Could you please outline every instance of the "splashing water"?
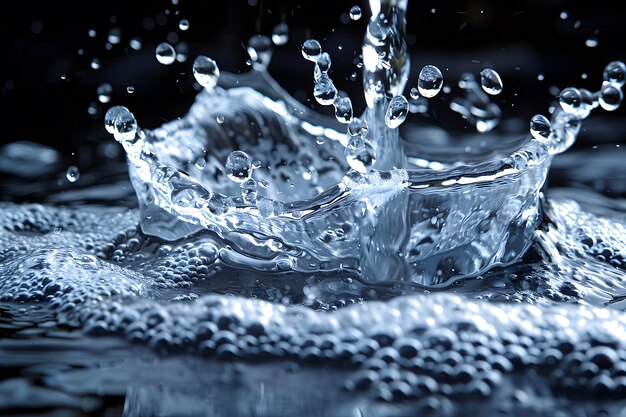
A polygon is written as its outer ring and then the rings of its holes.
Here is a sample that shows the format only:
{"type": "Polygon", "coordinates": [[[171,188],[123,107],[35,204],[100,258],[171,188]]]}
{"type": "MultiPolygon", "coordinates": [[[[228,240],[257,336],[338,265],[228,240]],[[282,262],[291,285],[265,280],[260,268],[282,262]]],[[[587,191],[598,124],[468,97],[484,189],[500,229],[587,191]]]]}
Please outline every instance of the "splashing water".
{"type": "MultiPolygon", "coordinates": [[[[222,73],[213,59],[198,55],[191,68],[201,90],[187,115],[153,130],[142,129],[129,108],[114,105],[105,113],[104,126],[124,148],[139,210],[93,207],[83,210],[50,206],[1,204],[0,224],[0,301],[46,306],[60,326],[79,328],[88,335],[117,335],[163,353],[181,352],[228,361],[266,358],[333,364],[351,374],[340,380],[344,390],[384,401],[433,398],[485,400],[498,394],[523,409],[533,403],[532,388],[516,389],[519,379],[531,387],[538,380],[556,396],[613,399],[618,410],[626,388],[626,318],[624,314],[626,233],[623,218],[593,213],[566,197],[546,199],[546,177],[554,156],[565,152],[575,142],[582,123],[598,107],[610,112],[621,105],[626,66],[614,61],[605,66],[603,86],[596,92],[571,87],[563,89],[551,117],[533,116],[526,137],[483,136],[479,149],[463,138],[429,139],[429,130],[399,131],[411,111],[412,102],[403,95],[410,71],[405,36],[406,1],[373,1],[362,48],[363,88],[367,108],[359,113],[331,79],[332,58],[314,38],[303,42],[301,55],[313,64],[313,95],[320,105],[334,107],[334,118],[318,115],[289,96],[267,73],[273,46],[289,42],[287,24],[275,26],[271,38],[257,34],[246,43],[252,71],[239,75],[222,73]]],[[[465,96],[453,99],[449,106],[482,133],[495,129],[502,115],[499,106],[489,100],[504,89],[499,73],[485,68],[479,75],[463,74],[458,84],[465,96]]],[[[434,99],[443,88],[443,74],[435,65],[425,65],[409,93],[410,100],[434,99]]],[[[173,46],[163,43],[156,48],[157,61],[168,66],[177,60],[173,46]]],[[[103,104],[109,101],[111,92],[101,86],[96,93],[103,104]]],[[[66,179],[77,181],[78,168],[69,167],[66,179]]],[[[362,17],[357,5],[349,11],[353,21],[362,17]]],[[[0,152],[0,158],[11,158],[11,149],[0,152]]]]}

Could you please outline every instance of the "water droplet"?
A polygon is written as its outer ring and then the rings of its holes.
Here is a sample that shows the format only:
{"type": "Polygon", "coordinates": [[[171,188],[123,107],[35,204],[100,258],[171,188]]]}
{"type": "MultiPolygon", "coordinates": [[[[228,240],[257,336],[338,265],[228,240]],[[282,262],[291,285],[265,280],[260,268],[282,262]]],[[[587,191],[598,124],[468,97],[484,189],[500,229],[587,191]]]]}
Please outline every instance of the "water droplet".
{"type": "Polygon", "coordinates": [[[62,228],[60,227],[56,227],[53,229],[53,233],[56,235],[60,234],[62,232],[62,228]]]}
{"type": "Polygon", "coordinates": [[[241,184],[240,188],[242,197],[245,203],[254,204],[256,200],[257,196],[257,184],[255,180],[251,178],[249,178],[241,184]]]}
{"type": "Polygon", "coordinates": [[[137,131],[137,123],[133,114],[124,106],[114,106],[107,111],[104,121],[106,130],[114,135],[115,139],[121,142],[124,141],[130,141],[134,139],[137,131]]]}
{"type": "Polygon", "coordinates": [[[601,90],[599,101],[600,106],[605,110],[609,111],[613,111],[620,107],[623,97],[621,89],[615,85],[611,83],[605,83],[601,90]]]}
{"type": "Polygon", "coordinates": [[[134,86],[130,85],[128,85],[126,89],[126,90],[128,94],[132,94],[136,91],[135,90],[134,86]]]}
{"type": "Polygon", "coordinates": [[[316,79],[320,77],[322,73],[326,73],[329,71],[332,62],[329,54],[325,52],[319,55],[319,57],[316,62],[314,72],[314,78],[316,79]]]}
{"type": "Polygon", "coordinates": [[[585,45],[590,48],[594,48],[598,46],[598,39],[594,38],[590,38],[585,41],[585,45]]]}
{"type": "Polygon", "coordinates": [[[69,166],[66,172],[66,177],[69,182],[73,183],[77,181],[79,179],[80,175],[79,169],[75,166],[69,166]]]}
{"type": "Polygon", "coordinates": [[[317,40],[313,39],[308,39],[310,40],[305,41],[302,47],[302,54],[304,58],[312,62],[316,62],[322,52],[321,45],[317,40]]]}
{"type": "Polygon", "coordinates": [[[120,29],[118,28],[112,28],[109,32],[107,39],[109,43],[113,44],[117,44],[120,43],[121,39],[121,35],[122,33],[120,29]]]}
{"type": "Polygon", "coordinates": [[[322,105],[332,105],[337,95],[337,90],[332,81],[327,74],[324,73],[316,80],[314,88],[314,96],[318,103],[322,105]]]}
{"type": "Polygon", "coordinates": [[[90,64],[92,69],[96,70],[100,68],[101,67],[101,63],[99,59],[97,58],[93,58],[90,64]]]}
{"type": "Polygon", "coordinates": [[[186,19],[181,19],[179,23],[179,29],[183,31],[187,31],[189,29],[190,25],[188,20],[186,19]]]}
{"type": "Polygon", "coordinates": [[[88,36],[92,38],[95,38],[97,34],[97,33],[95,29],[89,29],[88,32],[88,36]]]}
{"type": "Polygon", "coordinates": [[[549,120],[545,116],[541,115],[534,115],[530,122],[530,132],[534,138],[541,142],[548,142],[550,134],[551,129],[551,125],[549,120]]]}
{"type": "Polygon", "coordinates": [[[350,167],[361,174],[366,174],[373,166],[376,160],[375,150],[370,142],[360,136],[355,136],[350,138],[348,145],[345,150],[346,159],[350,167]]]}
{"type": "Polygon", "coordinates": [[[262,164],[261,161],[257,160],[254,160],[252,164],[252,169],[256,170],[257,169],[261,168],[262,164]]]}
{"type": "Polygon", "coordinates": [[[341,123],[345,124],[349,123],[352,118],[353,114],[353,109],[351,101],[349,97],[337,97],[333,103],[335,110],[335,116],[337,120],[341,123]]]}
{"type": "Polygon", "coordinates": [[[407,100],[404,96],[400,95],[392,98],[389,104],[385,117],[385,121],[386,125],[390,128],[396,128],[402,124],[405,120],[408,114],[409,105],[407,100]]]}
{"type": "Polygon", "coordinates": [[[216,121],[219,125],[220,124],[224,123],[225,119],[225,118],[222,114],[216,116],[216,121]]]}
{"type": "Polygon", "coordinates": [[[280,46],[284,45],[288,42],[289,38],[289,29],[287,23],[280,23],[274,27],[272,34],[272,41],[276,46],[280,46]]]}
{"type": "Polygon", "coordinates": [[[211,91],[216,85],[220,74],[219,69],[215,61],[205,56],[200,55],[196,58],[193,65],[193,73],[196,80],[201,86],[211,91]]]}
{"type": "Polygon", "coordinates": [[[356,5],[352,7],[349,12],[350,18],[354,21],[356,21],[360,19],[362,15],[362,11],[360,7],[357,5],[356,5]]]}
{"type": "Polygon", "coordinates": [[[175,62],[176,58],[176,53],[173,47],[169,43],[163,42],[156,46],[155,55],[159,63],[166,65],[170,65],[175,62]]]}
{"type": "Polygon", "coordinates": [[[132,49],[137,51],[141,49],[142,47],[142,42],[140,38],[136,37],[133,37],[129,42],[129,44],[132,49]]]}
{"type": "Polygon", "coordinates": [[[272,42],[267,36],[259,35],[255,35],[248,40],[247,51],[251,58],[253,70],[261,71],[265,71],[270,63],[272,55],[272,42]]]}
{"type": "Polygon", "coordinates": [[[419,97],[419,92],[417,88],[413,87],[410,90],[410,96],[413,100],[417,100],[419,97]]]}
{"type": "Polygon", "coordinates": [[[431,98],[437,95],[441,89],[443,85],[443,77],[441,71],[435,66],[429,65],[425,65],[420,72],[418,79],[418,85],[417,85],[419,93],[424,97],[431,98]]]}
{"type": "Polygon", "coordinates": [[[581,105],[581,95],[578,89],[572,87],[564,88],[559,97],[559,101],[561,106],[565,112],[572,114],[576,114],[579,110],[581,105]]]}
{"type": "Polygon", "coordinates": [[[481,71],[480,76],[482,89],[487,93],[491,95],[497,95],[501,93],[503,88],[503,84],[500,76],[495,70],[487,68],[481,71]]]}
{"type": "Polygon", "coordinates": [[[262,179],[257,183],[263,188],[268,188],[270,184],[268,180],[266,179],[262,179]]]}
{"type": "Polygon", "coordinates": [[[102,103],[108,103],[110,102],[113,91],[113,87],[108,83],[102,83],[97,89],[97,94],[98,100],[102,103]]]}
{"type": "Polygon", "coordinates": [[[348,134],[351,136],[356,136],[360,135],[368,130],[368,126],[365,120],[355,117],[350,122],[348,126],[348,134]]]}
{"type": "Polygon", "coordinates": [[[228,156],[225,167],[228,178],[235,182],[242,183],[251,178],[252,172],[251,159],[249,155],[242,151],[233,151],[228,156]]]}
{"type": "Polygon", "coordinates": [[[560,19],[565,20],[568,18],[568,12],[565,10],[560,13],[560,19]]]}
{"type": "Polygon", "coordinates": [[[619,61],[610,62],[605,68],[603,76],[604,80],[621,87],[623,86],[626,80],[626,66],[623,62],[619,61]]]}
{"type": "Polygon", "coordinates": [[[202,157],[200,156],[195,160],[194,164],[199,170],[203,170],[205,168],[206,164],[206,160],[202,157]]]}

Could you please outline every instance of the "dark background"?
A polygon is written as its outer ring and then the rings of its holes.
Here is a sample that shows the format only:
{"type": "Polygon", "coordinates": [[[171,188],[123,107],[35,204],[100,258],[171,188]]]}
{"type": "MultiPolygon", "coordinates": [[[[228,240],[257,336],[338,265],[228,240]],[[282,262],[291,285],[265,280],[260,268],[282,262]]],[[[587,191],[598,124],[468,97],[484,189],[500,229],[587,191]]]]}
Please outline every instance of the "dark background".
{"type": "MultiPolygon", "coordinates": [[[[62,151],[65,164],[87,168],[98,161],[98,146],[115,143],[102,126],[102,118],[108,107],[117,104],[126,105],[133,111],[142,127],[152,128],[184,114],[196,95],[191,69],[193,60],[199,53],[215,58],[222,71],[249,71],[244,44],[255,33],[270,35],[275,24],[286,22],[290,28],[290,40],[286,45],[275,49],[269,72],[295,97],[312,105],[312,64],[301,57],[299,47],[307,37],[316,37],[333,59],[332,77],[338,87],[350,93],[358,114],[363,107],[360,72],[355,65],[369,12],[366,1],[205,0],[201,1],[181,0],[176,6],[170,1],[130,1],[109,0],[82,2],[21,1],[5,6],[0,18],[0,32],[3,45],[0,69],[0,144],[21,140],[43,143],[62,151]],[[188,60],[168,66],[159,64],[154,55],[155,46],[169,39],[187,43],[188,60]],[[113,100],[107,104],[97,103],[96,88],[106,81],[114,87],[113,100]],[[107,36],[112,27],[121,29],[122,41],[106,50],[107,36]],[[350,21],[347,12],[356,3],[364,10],[360,21],[350,21]],[[139,36],[144,44],[140,51],[131,50],[128,40],[139,36]],[[183,17],[190,21],[190,29],[182,32],[177,25],[183,17]],[[93,70],[89,62],[95,57],[101,61],[101,69],[93,70]],[[87,108],[95,102],[96,113],[90,115],[87,108]],[[348,80],[353,71],[359,73],[356,81],[348,80]],[[132,95],[125,91],[129,84],[136,89],[132,95]],[[88,36],[89,29],[95,29],[96,37],[88,36]]],[[[422,0],[409,2],[407,31],[412,59],[410,86],[414,85],[420,68],[429,63],[442,68],[446,84],[455,86],[461,71],[477,72],[491,66],[502,75],[505,91],[495,99],[503,108],[504,116],[527,120],[535,113],[546,113],[556,91],[570,85],[597,90],[601,84],[603,67],[612,59],[626,60],[626,2],[613,0],[577,1],[538,0],[534,1],[464,1],[422,0]],[[584,42],[591,38],[598,39],[597,48],[587,47],[584,42]],[[568,11],[566,20],[559,17],[562,11],[568,11]],[[538,73],[546,75],[543,81],[538,80],[538,73]]],[[[457,127],[465,125],[446,107],[453,95],[440,94],[433,102],[438,115],[412,116],[432,119],[435,123],[457,127]]],[[[601,119],[626,120],[626,112],[623,108],[611,114],[602,111],[601,119]]]]}

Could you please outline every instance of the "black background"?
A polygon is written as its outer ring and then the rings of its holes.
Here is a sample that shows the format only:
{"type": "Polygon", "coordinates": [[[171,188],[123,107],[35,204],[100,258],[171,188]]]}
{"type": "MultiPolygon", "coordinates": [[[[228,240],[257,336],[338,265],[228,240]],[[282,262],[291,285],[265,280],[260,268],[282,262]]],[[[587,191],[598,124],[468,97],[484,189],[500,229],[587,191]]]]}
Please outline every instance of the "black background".
{"type": "MultiPolygon", "coordinates": [[[[367,2],[360,1],[364,16],[358,21],[350,21],[346,14],[357,1],[181,0],[177,6],[170,1],[108,1],[83,2],[27,1],[6,3],[0,18],[2,56],[0,68],[0,143],[27,140],[46,144],[62,151],[66,163],[85,167],[94,162],[94,145],[113,141],[101,125],[106,108],[116,104],[126,105],[133,111],[142,127],[152,128],[184,114],[196,95],[191,68],[194,57],[201,53],[215,59],[222,71],[247,71],[245,45],[248,38],[257,33],[269,35],[276,24],[285,21],[290,27],[290,41],[275,50],[269,72],[299,100],[312,103],[312,65],[301,57],[299,47],[307,37],[316,37],[333,58],[332,77],[339,88],[350,93],[358,113],[363,107],[360,72],[353,61],[358,54],[369,12],[367,2]],[[154,55],[155,45],[166,40],[171,31],[188,44],[188,61],[167,66],[159,64],[154,55]],[[96,89],[104,81],[114,86],[113,100],[108,104],[99,104],[99,113],[93,116],[86,112],[91,102],[97,102],[96,89]],[[105,50],[109,30],[115,27],[122,29],[122,41],[110,50],[105,50]],[[136,36],[142,38],[143,48],[136,52],[129,47],[129,40],[136,36]],[[182,32],[177,25],[182,18],[190,20],[190,29],[182,32]],[[90,61],[95,56],[103,63],[98,71],[90,68],[90,61]],[[347,79],[355,71],[360,73],[356,81],[347,79]],[[132,95],[125,91],[129,84],[136,89],[132,95]],[[93,39],[88,34],[90,28],[98,33],[93,39]]],[[[496,99],[502,106],[505,116],[528,120],[534,113],[545,113],[554,96],[554,87],[577,86],[597,90],[601,83],[603,67],[613,59],[626,60],[626,7],[623,1],[596,0],[592,1],[461,1],[426,0],[409,2],[407,29],[412,62],[410,86],[414,85],[419,69],[426,64],[434,64],[442,69],[447,84],[454,85],[462,71],[478,72],[484,67],[492,67],[501,73],[506,89],[496,99]],[[588,38],[597,38],[598,46],[591,49],[584,44],[588,38]],[[537,80],[538,73],[545,73],[545,81],[537,80]],[[567,19],[559,18],[562,11],[568,11],[567,19]]],[[[440,116],[426,115],[436,123],[459,126],[458,116],[446,109],[451,96],[441,94],[435,101],[445,102],[437,109],[440,116]]],[[[623,108],[610,115],[604,111],[602,117],[625,118],[626,112],[623,108]]]]}

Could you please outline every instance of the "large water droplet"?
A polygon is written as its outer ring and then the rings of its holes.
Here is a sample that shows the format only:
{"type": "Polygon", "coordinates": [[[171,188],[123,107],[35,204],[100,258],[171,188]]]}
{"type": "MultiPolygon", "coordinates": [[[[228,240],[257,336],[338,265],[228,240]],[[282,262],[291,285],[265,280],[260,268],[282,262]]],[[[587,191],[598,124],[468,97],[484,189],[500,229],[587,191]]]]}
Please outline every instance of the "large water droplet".
{"type": "Polygon", "coordinates": [[[176,53],[173,47],[169,43],[163,42],[156,46],[155,55],[158,61],[159,62],[164,65],[170,65],[175,62],[176,58],[176,53]]]}
{"type": "Polygon", "coordinates": [[[193,64],[193,73],[196,80],[201,86],[211,91],[216,86],[220,74],[219,69],[215,61],[205,56],[200,55],[196,58],[193,64]]]}
{"type": "Polygon", "coordinates": [[[605,110],[609,111],[613,111],[620,107],[623,97],[621,89],[614,84],[609,83],[605,83],[601,90],[599,98],[599,103],[601,107],[605,110]]]}
{"type": "Polygon", "coordinates": [[[360,7],[357,5],[356,5],[352,7],[349,12],[350,18],[355,21],[360,19],[362,15],[362,11],[360,7]]]}
{"type": "Polygon", "coordinates": [[[345,124],[349,123],[352,118],[353,114],[353,109],[351,101],[349,97],[337,97],[334,102],[335,110],[335,116],[338,121],[345,124]]]}
{"type": "Polygon", "coordinates": [[[494,95],[500,94],[503,88],[503,84],[500,76],[495,70],[487,68],[481,71],[480,75],[481,79],[481,86],[484,91],[489,94],[494,95]]]}
{"type": "Polygon", "coordinates": [[[274,27],[272,34],[272,41],[276,46],[280,46],[284,45],[288,42],[289,38],[289,29],[287,23],[280,23],[274,27]]]}
{"type": "Polygon", "coordinates": [[[534,138],[541,142],[548,142],[551,130],[551,124],[549,120],[545,116],[541,115],[534,115],[530,122],[530,132],[534,138]]]}
{"type": "Polygon", "coordinates": [[[227,176],[227,177],[234,182],[243,183],[252,177],[252,162],[249,155],[242,151],[233,151],[228,155],[225,167],[227,176]]]}
{"type": "Polygon", "coordinates": [[[613,61],[606,66],[604,70],[604,80],[617,85],[620,87],[623,86],[626,80],[626,66],[623,62],[619,61],[613,61]]]}
{"type": "Polygon", "coordinates": [[[581,106],[582,100],[581,94],[577,88],[569,87],[564,89],[561,93],[559,97],[559,102],[564,111],[571,114],[576,114],[579,110],[581,106]]]}
{"type": "Polygon", "coordinates": [[[418,79],[418,85],[417,85],[419,93],[424,97],[431,98],[437,95],[441,89],[443,85],[443,76],[440,70],[436,66],[430,65],[426,65],[420,72],[418,79]]]}
{"type": "Polygon", "coordinates": [[[360,136],[355,136],[350,139],[345,151],[346,159],[350,167],[361,174],[366,174],[373,166],[376,160],[375,150],[370,142],[360,136]]]}
{"type": "Polygon", "coordinates": [[[402,124],[408,115],[409,105],[407,100],[404,96],[400,95],[395,97],[390,101],[385,117],[385,121],[386,125],[390,128],[396,128],[402,124]]]}
{"type": "Polygon", "coordinates": [[[302,54],[305,59],[315,62],[319,57],[322,52],[321,45],[317,40],[313,39],[308,39],[310,40],[305,41],[302,47],[302,54]]]}
{"type": "Polygon", "coordinates": [[[105,127],[108,132],[112,133],[117,141],[129,141],[134,140],[137,130],[137,123],[133,114],[124,106],[115,106],[109,109],[105,115],[105,127]]]}
{"type": "Polygon", "coordinates": [[[247,49],[247,51],[251,59],[253,68],[258,71],[265,71],[267,68],[270,62],[273,50],[272,49],[272,41],[267,36],[259,35],[255,35],[249,39],[247,49]]]}
{"type": "Polygon", "coordinates": [[[97,94],[98,100],[102,103],[109,103],[111,99],[113,88],[110,83],[102,83],[97,89],[97,94]]]}
{"type": "Polygon", "coordinates": [[[337,90],[332,81],[327,74],[324,73],[316,80],[314,88],[314,96],[318,103],[322,105],[332,105],[337,96],[337,90]]]}
{"type": "Polygon", "coordinates": [[[66,172],[66,176],[67,180],[73,183],[77,181],[79,179],[80,175],[79,169],[75,166],[69,166],[66,172]]]}

